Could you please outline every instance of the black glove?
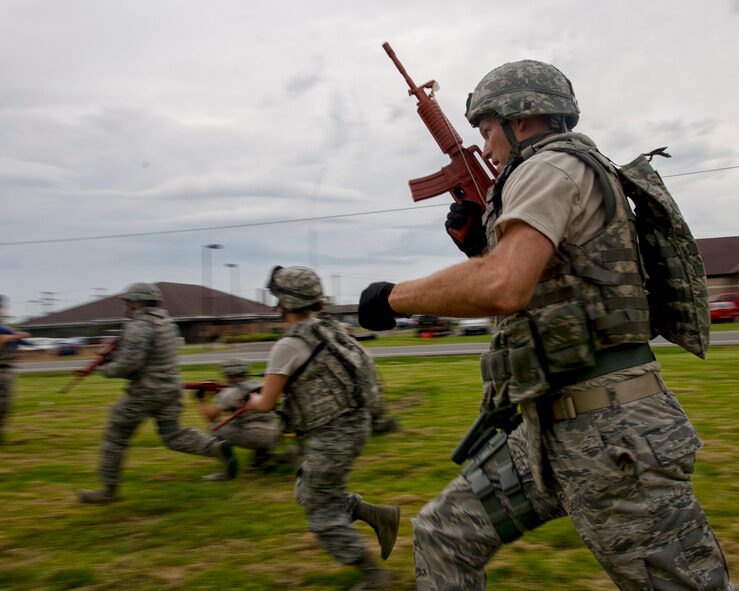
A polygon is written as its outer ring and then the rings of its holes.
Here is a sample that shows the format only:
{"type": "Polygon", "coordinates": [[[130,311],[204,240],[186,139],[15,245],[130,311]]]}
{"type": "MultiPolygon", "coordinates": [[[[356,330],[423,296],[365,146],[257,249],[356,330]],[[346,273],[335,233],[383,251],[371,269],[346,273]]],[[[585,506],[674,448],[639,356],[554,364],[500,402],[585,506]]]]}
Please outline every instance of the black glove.
{"type": "Polygon", "coordinates": [[[195,391],[193,395],[195,399],[201,402],[205,401],[205,390],[203,389],[199,389],[195,391]]]}
{"type": "Polygon", "coordinates": [[[483,212],[478,204],[468,200],[464,200],[460,203],[455,202],[451,204],[445,225],[446,230],[458,248],[469,257],[478,256],[488,244],[482,220],[483,212]]]}
{"type": "Polygon", "coordinates": [[[361,295],[358,310],[358,319],[361,326],[371,330],[388,330],[394,328],[396,324],[395,319],[396,312],[390,307],[388,300],[390,294],[395,285],[394,283],[384,282],[374,282],[364,289],[361,295]]]}

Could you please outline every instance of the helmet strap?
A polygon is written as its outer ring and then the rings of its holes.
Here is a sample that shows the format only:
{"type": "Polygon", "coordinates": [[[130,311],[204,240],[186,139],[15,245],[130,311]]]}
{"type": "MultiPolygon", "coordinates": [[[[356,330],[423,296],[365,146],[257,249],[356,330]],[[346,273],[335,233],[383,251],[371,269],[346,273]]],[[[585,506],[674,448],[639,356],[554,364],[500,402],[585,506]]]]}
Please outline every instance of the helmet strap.
{"type": "Polygon", "coordinates": [[[519,141],[516,137],[510,124],[509,120],[499,117],[497,118],[505,135],[511,147],[508,157],[507,162],[511,162],[517,157],[518,157],[525,148],[537,143],[553,133],[553,131],[545,131],[537,133],[523,140],[519,141]]]}

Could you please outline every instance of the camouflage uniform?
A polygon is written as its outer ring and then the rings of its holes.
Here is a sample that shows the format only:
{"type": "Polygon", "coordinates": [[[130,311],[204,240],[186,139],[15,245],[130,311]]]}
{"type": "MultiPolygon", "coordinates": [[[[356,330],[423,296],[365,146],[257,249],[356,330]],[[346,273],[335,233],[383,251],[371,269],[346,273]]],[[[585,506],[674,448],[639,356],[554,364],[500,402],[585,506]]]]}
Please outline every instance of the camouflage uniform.
{"type": "MultiPolygon", "coordinates": [[[[309,531],[315,533],[328,552],[343,564],[357,564],[365,553],[362,538],[352,524],[354,511],[361,499],[359,495],[345,491],[351,467],[371,436],[371,415],[363,400],[351,398],[354,376],[348,374],[330,346],[322,346],[320,352],[314,355],[302,369],[294,374],[285,390],[285,412],[296,433],[304,437],[305,460],[299,469],[295,489],[296,501],[307,510],[309,531]]],[[[348,344],[352,342],[340,326],[331,321],[309,318],[287,331],[284,336],[305,339],[312,352],[324,342],[348,344]],[[312,336],[312,328],[321,325],[321,336],[326,342],[312,336]]],[[[353,345],[354,352],[363,359],[366,355],[358,345],[353,345]]]]}
{"type": "Polygon", "coordinates": [[[363,501],[360,495],[346,491],[352,464],[371,436],[372,421],[370,411],[378,391],[374,366],[368,354],[339,324],[327,317],[317,317],[309,311],[318,310],[323,296],[319,278],[311,269],[304,267],[274,268],[267,287],[279,300],[282,309],[295,315],[296,320],[271,352],[267,372],[288,376],[283,392],[285,397],[283,409],[291,429],[304,440],[305,458],[298,471],[295,487],[295,500],[306,509],[309,530],[314,533],[327,551],[342,564],[357,566],[365,577],[356,589],[389,589],[390,577],[369,555],[361,536],[351,522],[358,520],[364,521],[374,529],[380,544],[382,558],[387,559],[397,539],[400,513],[399,506],[372,505],[363,501]],[[280,348],[291,352],[281,368],[276,360],[281,358],[280,348]],[[306,345],[295,350],[293,341],[306,345]]]}
{"type": "MultiPolygon", "coordinates": [[[[227,440],[232,444],[246,449],[261,450],[269,450],[273,448],[279,443],[282,432],[282,426],[277,413],[271,412],[269,413],[244,413],[218,430],[214,434],[219,438],[227,440]]],[[[259,388],[259,384],[246,378],[238,382],[230,384],[227,388],[218,393],[214,399],[214,404],[225,411],[234,412],[242,406],[249,393],[259,388]]]]}
{"type": "Polygon", "coordinates": [[[9,412],[13,397],[13,384],[14,378],[13,367],[14,361],[17,355],[17,343],[8,343],[0,347],[0,444],[4,443],[6,427],[9,412]]]}
{"type": "MultiPolygon", "coordinates": [[[[501,545],[513,541],[525,531],[561,515],[569,515],[586,545],[621,591],[696,589],[718,591],[733,589],[721,550],[689,481],[701,441],[675,398],[659,377],[659,366],[648,351],[649,321],[638,256],[633,255],[636,239],[623,194],[614,184],[619,197],[603,231],[581,243],[560,245],[526,310],[499,320],[500,332],[493,336],[490,352],[481,358],[484,387],[483,408],[491,410],[520,407],[524,422],[510,433],[502,450],[487,453],[497,434],[446,489],[413,519],[415,564],[418,590],[483,590],[486,585],[485,566],[501,545]],[[575,400],[587,400],[603,394],[608,402],[583,410],[567,406],[575,400]]],[[[578,112],[569,82],[559,72],[557,93],[540,96],[553,67],[535,62],[519,62],[493,71],[480,83],[468,106],[468,117],[475,126],[480,116],[493,111],[500,119],[551,114],[567,119],[567,128],[576,124],[578,112]],[[505,85],[519,86],[528,74],[534,78],[523,84],[537,90],[521,90],[505,105],[505,85]],[[572,100],[563,105],[560,100],[569,94],[572,100]],[[501,79],[502,72],[510,72],[510,80],[501,79]]],[[[518,187],[531,186],[516,178],[519,155],[530,146],[516,144],[488,199],[487,228],[489,251],[495,247],[496,219],[517,196],[502,192],[507,181],[518,187]]],[[[591,143],[586,137],[567,133],[559,139],[591,143]]],[[[527,162],[528,174],[532,174],[536,155],[527,162]]],[[[587,199],[596,199],[597,184],[587,199]]],[[[544,165],[541,175],[552,174],[544,165]]]]}
{"type": "Polygon", "coordinates": [[[103,439],[100,472],[101,481],[108,487],[116,487],[119,482],[123,460],[131,438],[140,424],[150,416],[156,421],[159,435],[166,446],[174,451],[207,456],[214,456],[212,447],[216,439],[205,435],[194,429],[181,427],[179,421],[182,405],[180,401],[181,385],[177,361],[177,345],[178,329],[165,310],[153,307],[146,307],[135,311],[126,325],[113,361],[100,367],[99,371],[108,377],[129,379],[124,397],[112,407],[103,439]]]}

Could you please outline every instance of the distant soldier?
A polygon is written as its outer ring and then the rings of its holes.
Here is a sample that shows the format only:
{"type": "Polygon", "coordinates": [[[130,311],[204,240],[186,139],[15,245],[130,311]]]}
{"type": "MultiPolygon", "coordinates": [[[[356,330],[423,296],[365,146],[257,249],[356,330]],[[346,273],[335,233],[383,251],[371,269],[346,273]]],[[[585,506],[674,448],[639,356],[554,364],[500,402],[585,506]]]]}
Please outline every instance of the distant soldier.
{"type": "Polygon", "coordinates": [[[284,393],[286,415],[296,433],[304,437],[305,459],[299,470],[295,488],[296,501],[307,510],[309,530],[315,534],[329,553],[342,564],[355,566],[363,572],[364,580],[356,589],[390,589],[390,576],[369,554],[360,535],[352,524],[354,520],[364,521],[374,529],[380,544],[382,559],[388,558],[397,537],[400,507],[366,504],[358,494],[345,491],[352,464],[371,436],[371,418],[369,408],[375,376],[371,360],[363,348],[336,322],[319,314],[323,306],[323,295],[320,280],[314,271],[305,267],[275,267],[267,287],[278,299],[288,331],[271,349],[262,390],[248,399],[246,410],[258,412],[270,412],[284,393]]]}
{"type": "Polygon", "coordinates": [[[205,435],[194,429],[180,427],[179,420],[181,409],[180,397],[182,392],[177,361],[178,328],[165,310],[159,307],[163,296],[156,285],[145,283],[135,283],[128,288],[122,297],[127,321],[112,359],[99,367],[99,371],[108,377],[129,379],[125,394],[112,409],[104,436],[100,466],[100,477],[104,486],[100,490],[78,490],[79,501],[86,503],[110,503],[118,500],[117,493],[123,461],[132,436],[140,424],[149,416],[156,421],[159,435],[166,446],[172,450],[217,458],[222,464],[228,479],[235,478],[238,466],[229,443],[205,435]]]}
{"type": "MultiPolygon", "coordinates": [[[[255,451],[252,468],[268,471],[273,469],[285,456],[274,452],[280,442],[283,430],[281,420],[275,412],[268,413],[244,413],[215,432],[216,437],[227,441],[232,445],[255,451]]],[[[248,364],[238,359],[228,359],[221,364],[221,370],[229,384],[216,393],[211,401],[207,401],[204,394],[195,396],[199,402],[199,410],[207,420],[215,423],[224,413],[232,413],[242,407],[250,395],[261,388],[263,382],[248,378],[250,369],[248,364]]],[[[205,477],[206,480],[223,480],[228,478],[226,472],[222,471],[205,477]]]]}
{"type": "MultiPolygon", "coordinates": [[[[23,340],[31,336],[29,332],[15,331],[0,324],[0,445],[6,443],[6,430],[7,420],[13,396],[13,366],[17,353],[18,345],[23,344],[23,340]]],[[[5,296],[0,295],[0,318],[2,315],[4,306],[5,296]]]]}

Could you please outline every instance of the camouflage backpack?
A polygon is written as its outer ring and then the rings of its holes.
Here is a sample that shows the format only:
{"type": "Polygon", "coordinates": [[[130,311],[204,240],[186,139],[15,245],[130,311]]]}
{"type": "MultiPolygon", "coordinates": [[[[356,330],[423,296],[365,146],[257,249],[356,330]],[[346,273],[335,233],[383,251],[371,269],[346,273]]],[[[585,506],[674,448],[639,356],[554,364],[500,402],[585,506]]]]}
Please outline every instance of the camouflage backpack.
{"type": "MultiPolygon", "coordinates": [[[[626,165],[618,166],[611,162],[626,195],[633,204],[639,249],[646,278],[645,285],[649,306],[652,338],[660,336],[703,359],[709,343],[710,325],[707,281],[703,262],[696,243],[674,199],[650,163],[653,156],[671,157],[664,147],[639,156],[626,165]]],[[[594,148],[583,150],[563,146],[549,148],[573,155],[594,169],[604,192],[606,211],[612,211],[615,196],[602,164],[603,155],[594,148]]],[[[554,136],[523,151],[527,157],[547,147],[550,143],[578,135],[570,133],[554,136]]]]}
{"type": "Polygon", "coordinates": [[[376,398],[381,394],[374,365],[370,356],[340,325],[324,314],[296,324],[285,333],[284,337],[297,337],[304,341],[311,351],[309,358],[292,373],[285,387],[285,411],[295,432],[307,432],[332,420],[349,409],[368,408],[371,412],[377,404],[376,398]]]}
{"type": "Polygon", "coordinates": [[[704,265],[694,238],[677,205],[659,175],[650,164],[653,155],[669,156],[662,147],[646,154],[642,154],[629,163],[617,169],[625,193],[634,204],[635,221],[640,251],[647,276],[645,287],[650,307],[650,318],[653,337],[659,335],[703,359],[709,343],[710,323],[707,282],[704,265]]]}

